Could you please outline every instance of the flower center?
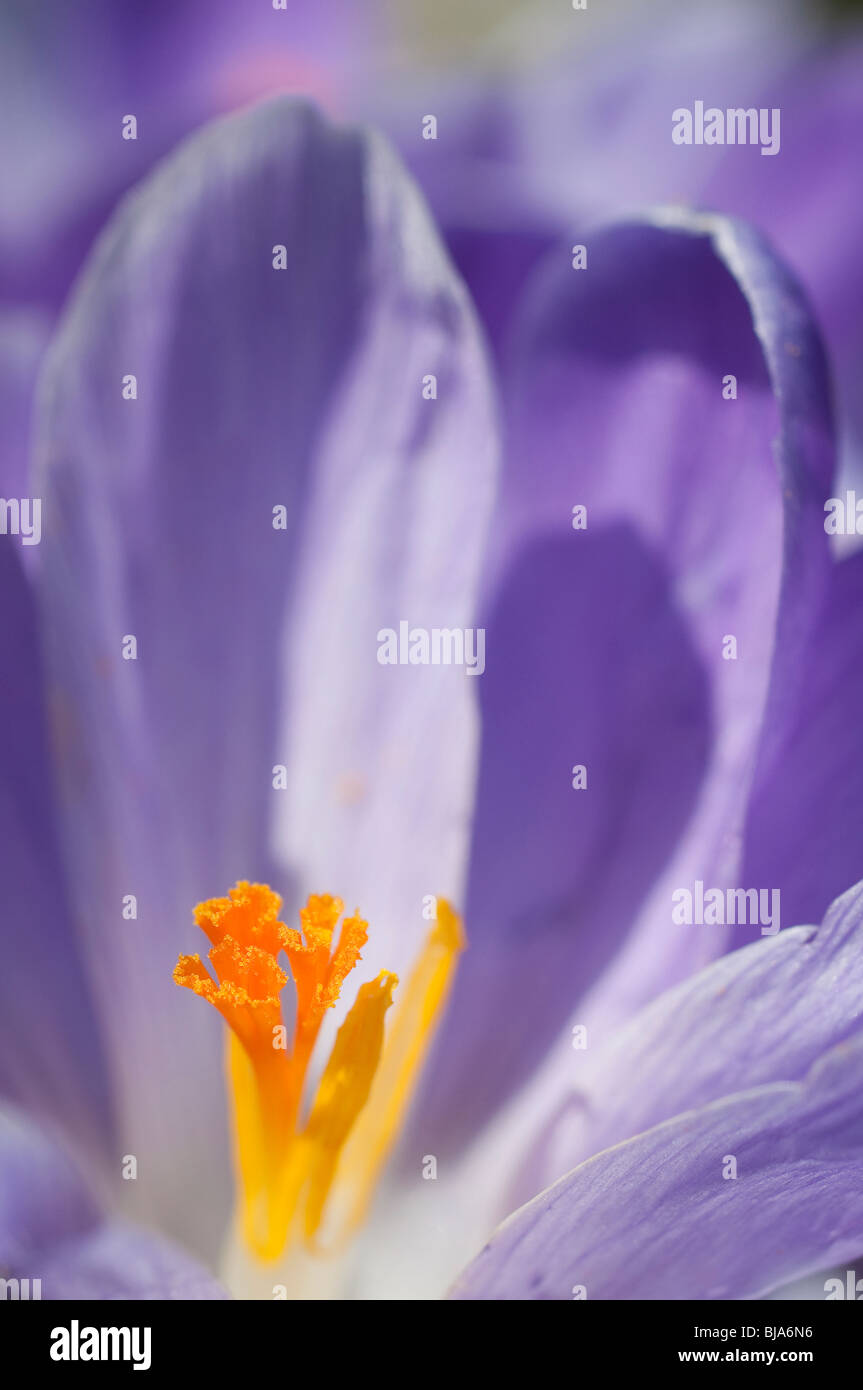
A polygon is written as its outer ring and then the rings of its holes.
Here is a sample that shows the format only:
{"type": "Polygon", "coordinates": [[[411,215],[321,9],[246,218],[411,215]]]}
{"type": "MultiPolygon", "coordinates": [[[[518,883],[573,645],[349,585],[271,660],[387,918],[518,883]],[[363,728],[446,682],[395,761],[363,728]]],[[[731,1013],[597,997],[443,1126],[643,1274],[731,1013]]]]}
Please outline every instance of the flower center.
{"type": "Polygon", "coordinates": [[[438,900],[436,920],[394,1012],[392,1025],[385,1030],[384,1022],[398,979],[387,970],[360,987],[340,1029],[304,1119],[303,1104],[307,1071],[324,1016],[337,1003],[343,983],[360,958],[369,926],[358,914],[344,918],[335,944],[335,931],[344,903],[330,895],[312,896],[300,913],[301,931],[280,922],[281,898],[266,885],[240,882],[225,897],[198,904],[194,918],[212,943],[208,957],[215,981],[198,955],[180,956],[173,979],[208,1000],[228,1022],[228,1074],[232,1090],[243,1231],[247,1244],[262,1260],[276,1260],[290,1242],[301,1240],[313,1250],[326,1214],[330,1236],[349,1234],[363,1217],[378,1174],[396,1138],[449,991],[458,954],[465,944],[459,919],[446,902],[438,900]],[[290,977],[277,962],[285,954],[295,986],[296,1013],[291,1037],[283,1018],[280,996],[290,977]]]}

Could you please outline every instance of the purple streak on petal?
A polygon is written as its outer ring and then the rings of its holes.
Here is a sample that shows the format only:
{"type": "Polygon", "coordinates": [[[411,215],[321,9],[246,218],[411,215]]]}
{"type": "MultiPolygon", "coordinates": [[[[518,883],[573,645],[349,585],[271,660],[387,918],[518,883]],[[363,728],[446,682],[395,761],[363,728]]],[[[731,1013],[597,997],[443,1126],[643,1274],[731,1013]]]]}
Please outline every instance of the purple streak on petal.
{"type": "Polygon", "coordinates": [[[176,953],[204,945],[190,921],[191,906],[241,877],[265,879],[286,894],[288,919],[305,891],[333,891],[361,907],[376,929],[367,954],[392,947],[391,969],[409,961],[423,932],[423,894],[461,895],[466,823],[472,795],[475,681],[460,671],[378,665],[378,628],[400,623],[453,627],[469,624],[494,470],[494,425],[486,365],[470,306],[412,185],[377,138],[333,127],[305,105],[280,100],[214,125],[190,142],[123,206],[101,242],[58,337],[45,379],[43,456],[49,505],[43,553],[50,663],[67,726],[61,752],[69,858],[117,1070],[126,1145],[150,1174],[139,1195],[163,1220],[213,1249],[228,1211],[220,1020],[170,981],[176,953]],[[121,399],[121,377],[137,373],[138,400],[121,399]],[[137,635],[138,662],[121,660],[122,637],[137,635]],[[123,895],[138,895],[137,921],[122,920],[123,895]],[[273,790],[273,767],[288,764],[289,790],[273,790]],[[422,399],[422,378],[437,374],[439,399],[422,399]],[[189,1187],[188,1172],[207,1173],[212,1191],[189,1187]],[[273,246],[287,246],[287,270],[273,270],[273,246]],[[286,507],[287,530],[273,530],[273,507],[286,507]]]}
{"type": "MultiPolygon", "coordinates": [[[[680,1115],[589,1160],[513,1215],[461,1277],[452,1296],[476,1300],[571,1300],[576,1285],[586,1286],[588,1299],[747,1299],[855,1256],[863,1243],[863,1037],[853,1039],[822,1056],[802,1080],[761,1086],[680,1115]],[[736,1160],[736,1178],[722,1177],[730,1156],[736,1160]]],[[[733,1031],[740,1015],[728,1013],[726,1026],[733,1031]]]]}

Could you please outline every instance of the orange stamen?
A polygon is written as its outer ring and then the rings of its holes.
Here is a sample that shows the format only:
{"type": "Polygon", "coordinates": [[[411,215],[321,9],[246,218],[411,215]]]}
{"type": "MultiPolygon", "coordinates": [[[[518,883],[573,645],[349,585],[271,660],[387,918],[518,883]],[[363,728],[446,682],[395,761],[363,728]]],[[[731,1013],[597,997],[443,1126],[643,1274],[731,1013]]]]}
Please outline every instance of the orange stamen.
{"type": "Polygon", "coordinates": [[[336,945],[333,938],[344,908],[341,899],[327,895],[311,896],[300,914],[300,931],[280,921],[281,898],[266,885],[240,882],[225,897],[199,903],[193,915],[212,945],[207,956],[213,975],[198,955],[179,956],[173,980],[212,1003],[229,1025],[229,1077],[233,1088],[236,1147],[243,1192],[242,1216],[246,1241],[264,1260],[278,1257],[293,1231],[312,1248],[333,1184],[345,1163],[350,1168],[355,1205],[358,1191],[368,1192],[391,1144],[447,992],[450,976],[463,941],[456,915],[441,901],[441,922],[434,929],[408,985],[407,1006],[390,1043],[384,1044],[384,1021],[398,978],[386,971],[362,986],[339,1031],[304,1123],[300,1112],[309,1062],[327,1010],[336,1005],[343,983],[360,959],[368,924],[357,914],[343,919],[336,945]],[[287,956],[296,992],[296,1017],[290,1046],[279,997],[290,979],[277,957],[287,956]],[[378,1137],[371,1144],[359,1119],[370,1115],[378,1137]],[[375,1085],[380,1070],[384,1089],[375,1085]]]}

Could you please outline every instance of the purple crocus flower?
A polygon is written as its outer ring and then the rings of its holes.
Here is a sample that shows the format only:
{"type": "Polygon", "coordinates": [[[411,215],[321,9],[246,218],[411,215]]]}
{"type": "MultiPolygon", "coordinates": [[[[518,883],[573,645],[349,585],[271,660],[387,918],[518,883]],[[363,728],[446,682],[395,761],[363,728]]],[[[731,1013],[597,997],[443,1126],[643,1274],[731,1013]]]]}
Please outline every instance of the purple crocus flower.
{"type": "MultiPolygon", "coordinates": [[[[580,1164],[511,1223],[458,1287],[469,1296],[566,1297],[582,1283],[592,1296],[737,1296],[762,1292],[855,1253],[863,1243],[860,1212],[841,1185],[859,1150],[855,893],[838,903],[816,935],[806,927],[722,956],[740,933],[672,923],[671,891],[694,880],[781,888],[785,922],[815,920],[862,872],[848,817],[861,793],[852,758],[821,764],[860,696],[852,621],[859,565],[831,563],[822,519],[834,461],[826,373],[818,338],[795,282],[754,234],[736,222],[684,213],[634,220],[590,235],[588,276],[572,269],[566,242],[528,288],[495,389],[475,313],[414,188],[377,138],[329,126],[307,108],[279,101],[208,129],[123,204],[98,246],[53,343],[39,398],[38,482],[45,518],[31,596],[12,550],[4,555],[21,663],[6,688],[7,886],[15,927],[14,1050],[4,1049],[4,1090],[40,1116],[59,1120],[110,1178],[131,1153],[141,1176],[123,1187],[140,1217],[212,1260],[227,1224],[229,1182],[219,1023],[169,983],[193,902],[247,876],[278,884],[291,919],[310,891],[337,890],[360,902],[372,926],[365,964],[409,973],[426,928],[420,909],[429,894],[463,903],[470,942],[427,1071],[427,1084],[352,1275],[357,1293],[443,1286],[505,1211],[580,1164]],[[380,666],[374,634],[407,618],[418,628],[486,626],[488,667],[476,684],[461,672],[380,666]],[[53,827],[44,708],[51,706],[60,824],[53,827]],[[743,1222],[759,1207],[759,1237],[725,1250],[739,1208],[743,1222]],[[749,999],[762,1001],[757,1055],[739,1021],[749,999]],[[586,1020],[591,1067],[576,1068],[570,1032],[586,1020]],[[812,1227],[797,1219],[813,1174],[821,1203],[812,1227]],[[650,1262],[654,1215],[666,1233],[659,1274],[650,1262]],[[503,478],[494,510],[499,421],[505,421],[503,478]],[[64,1053],[44,1024],[46,1008],[63,1020],[64,1053]],[[422,1184],[418,1166],[433,1154],[440,1182],[422,1184]],[[838,981],[827,1020],[817,984],[838,981]],[[632,1095],[633,1055],[644,1049],[644,1077],[632,1095]],[[741,1160],[737,1182],[722,1179],[727,1153],[741,1160]],[[722,399],[725,373],[737,376],[738,398],[722,399]],[[647,1203],[645,1175],[666,1172],[647,1203]],[[677,980],[644,1014],[632,1011],[677,980]],[[729,633],[739,660],[722,660],[729,633]]],[[[16,1272],[37,1248],[47,1271],[70,1222],[110,1251],[122,1238],[70,1179],[38,1245],[7,1241],[16,1272]]],[[[134,1288],[113,1263],[68,1247],[71,1287],[114,1298],[134,1288]]],[[[176,1256],[163,1284],[165,1296],[219,1295],[176,1256]]],[[[16,1204],[38,1201],[38,1164],[8,1161],[16,1204]]],[[[126,1233],[148,1286],[159,1288],[146,1237],[126,1233]]],[[[3,1151],[21,1148],[17,1122],[3,1151]]]]}

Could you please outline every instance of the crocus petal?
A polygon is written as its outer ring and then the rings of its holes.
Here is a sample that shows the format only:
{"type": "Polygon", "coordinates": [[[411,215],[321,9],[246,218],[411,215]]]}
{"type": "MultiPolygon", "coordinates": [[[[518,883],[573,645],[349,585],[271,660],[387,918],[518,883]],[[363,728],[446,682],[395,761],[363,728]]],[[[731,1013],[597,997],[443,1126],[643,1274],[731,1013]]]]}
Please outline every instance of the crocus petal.
{"type": "Polygon", "coordinates": [[[117,200],[182,138],[208,119],[280,91],[309,95],[333,111],[352,108],[369,70],[358,58],[378,39],[377,0],[367,0],[361,11],[348,0],[293,0],[289,12],[275,12],[270,3],[240,10],[231,0],[185,0],[180,4],[117,5],[113,0],[83,0],[73,9],[57,10],[50,0],[29,0],[26,18],[6,5],[0,12],[0,139],[7,190],[0,213],[0,290],[5,301],[36,303],[56,312],[117,200]],[[137,120],[136,139],[124,138],[127,115],[137,120]]]}
{"type": "Polygon", "coordinates": [[[795,926],[730,953],[660,997],[622,1027],[607,1048],[570,1051],[568,1062],[571,1090],[547,1132],[538,1136],[519,1181],[510,1194],[521,1202],[566,1169],[600,1151],[683,1112],[703,1107],[727,1094],[781,1081],[801,1081],[821,1056],[863,1031],[863,885],[859,884],[832,903],[821,926],[795,926]]]}
{"type": "Polygon", "coordinates": [[[0,1093],[64,1123],[77,1140],[94,1151],[107,1142],[111,1126],[107,1074],[89,983],[83,966],[59,850],[50,761],[42,661],[38,643],[36,605],[12,536],[0,548],[0,592],[4,622],[4,640],[15,657],[0,685],[0,871],[4,888],[3,918],[0,927],[0,1093]]]}
{"type": "Polygon", "coordinates": [[[863,229],[863,211],[848,169],[855,167],[863,134],[863,92],[860,80],[863,44],[859,33],[840,30],[833,42],[822,42],[779,73],[753,105],[780,110],[782,139],[779,157],[741,159],[730,149],[713,173],[703,195],[709,204],[754,220],[805,282],[831,352],[845,462],[859,476],[863,462],[863,402],[859,388],[863,311],[863,276],[859,251],[863,229]]]}
{"type": "MultiPolygon", "coordinates": [[[[588,1297],[750,1297],[851,1256],[860,1248],[860,1227],[829,1222],[829,1200],[839,1205],[840,1178],[851,1191],[850,1165],[859,1164],[861,1109],[842,1110],[857,1085],[863,1058],[863,883],[833,903],[821,927],[796,927],[727,955],[641,1011],[598,1058],[587,1052],[571,1054],[572,1098],[555,1131],[539,1136],[521,1185],[575,1163],[581,1165],[507,1223],[491,1247],[519,1222],[523,1231],[565,1189],[571,1192],[579,1233],[586,1205],[597,1202],[603,1217],[572,1241],[567,1198],[555,1209],[575,1258],[588,1262],[581,1279],[576,1269],[569,1284],[588,1283],[588,1297]],[[731,1284],[712,1285],[728,1253],[717,1254],[717,1228],[727,1219],[741,1247],[764,1243],[753,1237],[749,1211],[726,1212],[723,1190],[709,1196],[714,1180],[750,1200],[753,1158],[762,1169],[755,1204],[775,1192],[776,1221],[788,1220],[789,1242],[765,1239],[767,1247],[790,1257],[762,1273],[747,1265],[744,1251],[730,1258],[731,1284]],[[620,1232],[631,1222],[637,1267],[644,1227],[672,1223],[681,1242],[694,1242],[691,1287],[672,1244],[655,1254],[655,1292],[627,1283],[631,1262],[623,1257],[616,1273],[611,1255],[593,1245],[593,1235],[609,1220],[613,1248],[617,1228],[614,1184],[621,1209],[620,1232]],[[807,1161],[814,1168],[824,1161],[822,1246],[799,1243],[795,1220],[797,1185],[807,1187],[807,1161]],[[649,1161],[673,1172],[675,1187],[638,1178],[649,1161]],[[819,1111],[824,1076],[835,1079],[837,1109],[819,1111]],[[720,1162],[728,1154],[738,1158],[738,1181],[720,1179],[720,1162]],[[727,1137],[711,1167],[706,1163],[721,1133],[727,1137]],[[763,1132],[759,1138],[757,1107],[764,1106],[763,1132]],[[800,1144],[788,1149],[786,1126],[800,1144]],[[774,1144],[774,1168],[769,1163],[769,1144],[774,1144]],[[695,1234],[704,1218],[703,1239],[695,1234]],[[785,1209],[785,1182],[791,1197],[785,1209]]],[[[471,1296],[569,1297],[566,1286],[556,1293],[539,1291],[510,1295],[479,1293],[471,1296]]],[[[819,1216],[813,1214],[812,1229],[819,1232],[819,1216]]],[[[636,1278],[647,1280],[646,1264],[636,1278]]]]}
{"type": "Polygon", "coordinates": [[[859,389],[863,280],[860,267],[861,207],[849,169],[854,167],[863,129],[863,99],[860,82],[861,38],[852,28],[822,29],[822,6],[800,5],[792,16],[782,0],[753,5],[746,0],[726,0],[719,6],[633,8],[627,19],[627,42],[613,26],[605,42],[587,43],[581,30],[585,14],[550,62],[529,73],[510,101],[506,130],[518,133],[510,147],[511,177],[535,207],[556,208],[561,219],[579,229],[589,217],[608,219],[660,200],[722,210],[756,225],[805,283],[832,355],[843,444],[859,470],[863,456],[863,401],[859,389]],[[735,105],[780,112],[780,148],[775,157],[729,145],[676,145],[671,138],[673,111],[692,106],[694,96],[723,110],[735,105]]]}
{"type": "Polygon", "coordinates": [[[488,623],[488,665],[481,692],[482,742],[466,919],[470,925],[468,950],[455,980],[454,999],[416,1121],[419,1131],[411,1152],[441,1152],[441,1144],[470,1141],[499,1103],[516,1090],[554,1041],[582,992],[608,962],[682,831],[695,799],[709,744],[706,680],[684,626],[670,598],[663,568],[628,527],[620,526],[589,533],[575,542],[552,536],[522,550],[501,584],[488,623]],[[573,789],[578,766],[588,769],[586,790],[573,789]],[[608,631],[628,632],[626,641],[609,643],[608,631]]]}
{"type": "Polygon", "coordinates": [[[45,381],[43,447],[47,520],[43,551],[48,651],[65,723],[59,751],[64,782],[66,841],[76,901],[85,906],[89,951],[113,1050],[127,1148],[147,1174],[136,1195],[176,1231],[218,1240],[227,1184],[219,1022],[170,983],[177,950],[197,948],[190,907],[240,877],[266,879],[287,894],[287,915],[309,890],[339,892],[374,924],[367,964],[377,951],[397,971],[424,935],[423,896],[439,892],[462,901],[463,830],[472,797],[475,682],[461,670],[380,665],[377,632],[404,619],[423,627],[468,625],[495,462],[494,422],[485,361],[471,309],[410,182],[376,137],[330,127],[309,108],[284,99],[214,125],[184,147],[118,213],[95,255],[57,340],[45,381]],[[122,377],[137,375],[138,399],[122,399],[122,377]],[[125,635],[137,637],[137,661],[120,657],[125,635]],[[423,398],[425,375],[437,376],[438,399],[423,398]],[[137,920],[123,920],[124,897],[137,897],[137,920]],[[287,270],[274,269],[274,246],[287,247],[287,270]],[[290,770],[287,791],[274,786],[281,763],[290,770]],[[273,529],[276,507],[284,507],[285,529],[273,529]]]}
{"type": "Polygon", "coordinates": [[[30,1281],[39,1280],[42,1299],[224,1299],[227,1292],[186,1254],[153,1235],[122,1224],[106,1221],[71,1160],[46,1134],[37,1130],[13,1110],[0,1109],[0,1267],[5,1278],[30,1281]]]}
{"type": "Polygon", "coordinates": [[[44,1299],[63,1300],[178,1300],[187,1301],[224,1300],[230,1298],[227,1290],[190,1256],[170,1242],[134,1226],[118,1222],[105,1222],[87,1236],[47,1253],[38,1266],[44,1299]]]}
{"type": "Polygon", "coordinates": [[[35,311],[11,310],[0,313],[0,412],[4,421],[3,443],[0,452],[0,493],[4,498],[29,496],[28,466],[30,454],[30,433],[33,397],[39,362],[47,344],[49,326],[44,316],[35,311]]]}
{"type": "Polygon", "coordinates": [[[478,227],[450,212],[449,220],[440,226],[449,250],[467,285],[494,348],[501,354],[508,339],[512,320],[525,287],[537,266],[545,260],[554,240],[548,229],[537,223],[533,225],[478,227]]]}
{"type": "Polygon", "coordinates": [[[16,310],[0,317],[0,407],[5,427],[0,462],[0,494],[7,499],[28,500],[30,536],[5,535],[0,544],[0,607],[3,613],[6,662],[0,689],[0,876],[4,885],[4,907],[0,933],[0,1094],[63,1122],[79,1141],[93,1150],[106,1141],[109,1125],[107,1077],[59,857],[41,656],[37,628],[38,616],[28,575],[38,564],[38,531],[32,528],[38,504],[27,468],[31,404],[37,365],[45,346],[46,326],[39,315],[16,310]]]}
{"type": "Polygon", "coordinates": [[[29,436],[35,381],[49,331],[43,315],[28,310],[9,310],[0,314],[0,415],[5,423],[0,459],[0,496],[29,507],[25,528],[31,534],[5,535],[0,542],[0,596],[7,658],[0,690],[0,873],[4,887],[4,910],[0,931],[0,1095],[62,1122],[95,1159],[110,1130],[107,1079],[88,986],[77,945],[58,848],[36,607],[28,577],[38,565],[40,525],[34,530],[38,506],[28,468],[29,436]]]}
{"type": "MultiPolygon", "coordinates": [[[[489,588],[517,642],[491,635],[490,648],[503,654],[497,680],[491,658],[483,703],[483,740],[466,925],[471,942],[421,1121],[438,1143],[450,1116],[468,1117],[473,1127],[537,1066],[553,1037],[574,1021],[599,968],[635,924],[634,936],[596,1012],[592,1046],[626,1013],[727,946],[723,928],[701,933],[671,923],[672,891],[684,884],[735,881],[747,792],[762,722],[779,729],[791,706],[786,687],[811,631],[829,567],[821,506],[833,465],[827,382],[821,344],[796,286],[755,234],[737,223],[683,214],[606,229],[588,238],[588,269],[571,270],[568,249],[543,277],[526,309],[509,388],[513,429],[489,588]],[[587,764],[587,790],[570,790],[570,767],[587,764]],[[572,530],[572,509],[580,503],[587,509],[587,530],[572,530]],[[737,377],[737,399],[723,399],[723,377],[737,377]],[[722,659],[727,634],[737,638],[737,661],[722,659]],[[519,650],[537,677],[514,676],[519,650]],[[713,744],[705,761],[707,709],[713,744]]],[[[563,1042],[551,1091],[566,1095],[570,1047],[563,1042]]]]}
{"type": "MultiPolygon", "coordinates": [[[[94,1140],[107,1117],[105,1078],[81,963],[78,957],[56,842],[36,609],[26,571],[36,562],[38,547],[10,534],[0,543],[0,602],[9,657],[0,690],[0,869],[6,897],[0,934],[0,1095],[56,1115],[72,1126],[78,1138],[94,1140]],[[49,1023],[67,1040],[61,1048],[49,1023]]],[[[29,423],[36,367],[45,343],[45,326],[39,315],[13,311],[0,315],[0,408],[5,428],[0,460],[0,494],[5,499],[33,499],[27,469],[29,423]]]]}
{"type": "Polygon", "coordinates": [[[17,1109],[4,1106],[0,1108],[0,1268],[18,1273],[19,1277],[39,1277],[40,1271],[34,1265],[53,1244],[81,1238],[94,1230],[100,1219],[99,1208],[66,1154],[17,1109]]]}
{"type": "Polygon", "coordinates": [[[687,1113],[594,1157],[512,1216],[458,1281],[453,1295],[463,1299],[738,1299],[762,1296],[775,1287],[853,1257],[863,1244],[863,1184],[860,1180],[863,1145],[863,1039],[859,1036],[822,1057],[803,1081],[759,1087],[687,1113]]]}
{"type": "Polygon", "coordinates": [[[856,735],[863,698],[863,632],[859,618],[863,607],[863,555],[854,555],[836,564],[812,642],[789,693],[790,712],[784,723],[782,739],[758,768],[748,814],[742,882],[772,885],[781,892],[782,914],[786,921],[818,921],[842,885],[863,877],[863,848],[857,828],[863,815],[863,762],[857,750],[856,735]]]}
{"type": "Polygon", "coordinates": [[[482,80],[473,72],[469,80],[425,74],[428,108],[441,114],[436,140],[421,138],[414,94],[418,79],[416,73],[405,73],[402,82],[383,83],[372,97],[374,122],[394,139],[401,156],[418,181],[452,257],[465,280],[494,347],[500,353],[508,339],[512,318],[528,278],[558,241],[560,221],[557,208],[549,214],[534,203],[529,191],[531,167],[514,168],[521,112],[514,110],[510,92],[502,93],[493,79],[482,80]]]}
{"type": "Polygon", "coordinates": [[[729,1093],[802,1078],[820,1055],[863,1030],[863,995],[860,963],[863,951],[863,884],[835,901],[820,928],[796,927],[724,956],[638,1013],[604,1048],[594,1047],[591,1030],[576,1049],[571,1038],[562,1039],[533,1080],[496,1117],[456,1165],[443,1163],[434,1204],[410,1182],[380,1216],[396,1232],[400,1223],[410,1222],[412,1255],[375,1261],[372,1239],[364,1258],[372,1297],[432,1297],[450,1283],[498,1222],[596,1153],[687,1111],[707,1106],[729,1093]],[[442,1201],[455,1218],[442,1227],[436,1211],[442,1201]]]}

